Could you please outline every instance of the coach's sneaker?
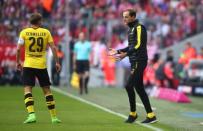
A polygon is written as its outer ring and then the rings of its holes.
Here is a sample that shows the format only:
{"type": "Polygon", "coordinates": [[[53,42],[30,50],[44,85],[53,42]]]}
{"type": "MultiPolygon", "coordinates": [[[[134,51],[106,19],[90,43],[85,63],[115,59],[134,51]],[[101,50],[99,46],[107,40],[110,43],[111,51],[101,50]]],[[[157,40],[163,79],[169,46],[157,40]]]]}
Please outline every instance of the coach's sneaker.
{"type": "Polygon", "coordinates": [[[36,122],[36,118],[35,113],[31,113],[33,114],[29,114],[29,115],[25,121],[23,122],[24,124],[31,123],[35,123],[36,122]]]}
{"type": "Polygon", "coordinates": [[[132,123],[137,119],[138,115],[135,116],[129,115],[127,121],[126,119],[125,123],[132,123]]]}
{"type": "Polygon", "coordinates": [[[61,119],[60,121],[57,117],[52,117],[52,121],[51,119],[52,123],[61,123],[61,119]]]}
{"type": "Polygon", "coordinates": [[[158,121],[156,118],[156,116],[155,116],[151,118],[147,117],[146,118],[144,121],[141,122],[145,124],[150,123],[154,123],[158,121]]]}

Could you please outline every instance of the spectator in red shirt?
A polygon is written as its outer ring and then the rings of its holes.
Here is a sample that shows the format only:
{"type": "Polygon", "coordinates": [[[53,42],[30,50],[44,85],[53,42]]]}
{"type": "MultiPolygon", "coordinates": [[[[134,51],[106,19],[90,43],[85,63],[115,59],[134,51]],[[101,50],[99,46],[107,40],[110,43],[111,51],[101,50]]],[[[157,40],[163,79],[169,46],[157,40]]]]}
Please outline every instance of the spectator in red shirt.
{"type": "Polygon", "coordinates": [[[184,65],[186,67],[191,59],[195,59],[197,55],[196,49],[191,45],[191,42],[187,42],[185,46],[185,50],[183,52],[180,57],[179,62],[180,63],[184,65]]]}

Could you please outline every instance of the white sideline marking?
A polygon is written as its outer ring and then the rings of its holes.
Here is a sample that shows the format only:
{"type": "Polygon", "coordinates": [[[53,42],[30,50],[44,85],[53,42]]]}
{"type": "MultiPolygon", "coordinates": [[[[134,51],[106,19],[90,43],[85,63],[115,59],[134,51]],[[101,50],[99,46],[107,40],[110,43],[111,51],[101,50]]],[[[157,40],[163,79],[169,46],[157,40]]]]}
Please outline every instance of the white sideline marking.
{"type": "MultiPolygon", "coordinates": [[[[107,112],[123,118],[125,119],[129,118],[128,117],[120,113],[115,112],[109,109],[99,105],[86,100],[79,97],[71,94],[69,93],[56,88],[52,88],[52,90],[53,90],[64,95],[77,100],[79,101],[95,107],[107,112]]],[[[142,126],[146,127],[155,131],[163,131],[162,129],[155,127],[152,126],[147,124],[143,124],[138,121],[136,123],[142,126]]]]}

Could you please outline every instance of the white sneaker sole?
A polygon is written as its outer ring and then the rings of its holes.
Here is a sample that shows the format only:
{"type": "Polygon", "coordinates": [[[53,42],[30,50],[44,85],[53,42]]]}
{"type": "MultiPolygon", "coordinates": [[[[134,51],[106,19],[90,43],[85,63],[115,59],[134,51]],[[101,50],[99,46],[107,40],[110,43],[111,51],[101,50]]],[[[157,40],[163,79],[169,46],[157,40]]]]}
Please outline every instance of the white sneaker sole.
{"type": "Polygon", "coordinates": [[[158,120],[154,120],[154,121],[149,122],[150,124],[158,122],[158,120]]]}

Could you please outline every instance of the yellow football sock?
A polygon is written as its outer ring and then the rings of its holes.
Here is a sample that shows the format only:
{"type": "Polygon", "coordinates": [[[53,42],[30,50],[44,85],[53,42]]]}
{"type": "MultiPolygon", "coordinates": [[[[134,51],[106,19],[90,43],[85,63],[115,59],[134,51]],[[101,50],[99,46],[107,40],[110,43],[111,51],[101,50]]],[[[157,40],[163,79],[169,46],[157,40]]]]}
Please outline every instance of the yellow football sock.
{"type": "Polygon", "coordinates": [[[34,113],[34,101],[31,93],[26,93],[28,94],[25,94],[24,102],[27,109],[28,113],[34,113]]]}
{"type": "Polygon", "coordinates": [[[138,114],[135,112],[130,112],[131,117],[132,116],[136,116],[138,114]]]}
{"type": "Polygon", "coordinates": [[[149,113],[147,115],[148,118],[153,118],[155,115],[155,113],[153,112],[149,113]]]}
{"type": "Polygon", "coordinates": [[[50,113],[51,117],[56,117],[56,115],[55,102],[53,96],[54,95],[49,94],[51,95],[46,96],[46,103],[50,113]]]}

